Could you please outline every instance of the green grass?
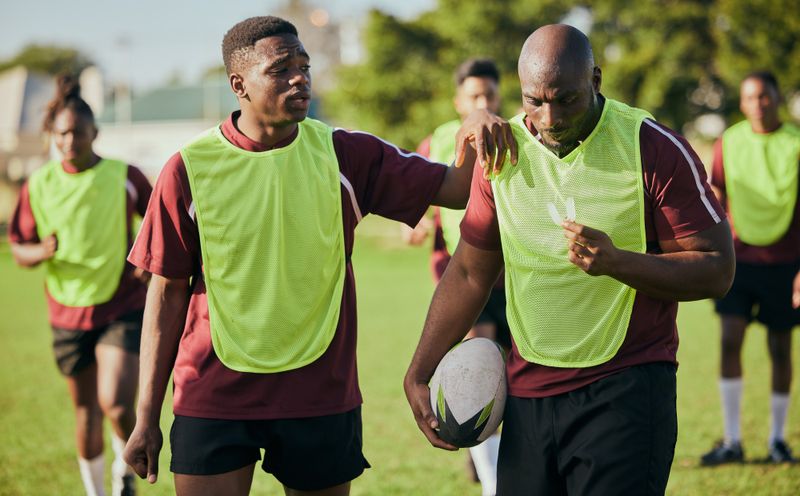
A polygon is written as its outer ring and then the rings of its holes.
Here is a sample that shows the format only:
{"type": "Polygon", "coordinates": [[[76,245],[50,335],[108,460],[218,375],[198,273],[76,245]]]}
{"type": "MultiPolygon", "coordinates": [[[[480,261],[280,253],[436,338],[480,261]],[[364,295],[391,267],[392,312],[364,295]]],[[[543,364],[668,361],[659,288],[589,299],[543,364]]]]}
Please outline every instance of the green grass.
{"type": "MultiPolygon", "coordinates": [[[[359,227],[354,257],[359,307],[359,371],[365,402],[363,409],[365,453],[373,467],[353,483],[353,495],[480,495],[480,487],[467,482],[463,471],[463,455],[434,450],[417,430],[402,391],[401,379],[415,347],[433,287],[428,272],[428,250],[401,247],[397,228],[384,220],[369,218],[359,227]]],[[[13,266],[7,245],[0,244],[0,300],[3,312],[0,321],[0,342],[6,358],[0,362],[0,495],[83,494],[74,455],[73,416],[65,384],[57,372],[52,356],[40,270],[26,271],[13,266]]],[[[681,342],[678,386],[679,436],[668,495],[791,495],[800,493],[800,466],[778,467],[749,463],[742,466],[700,469],[696,459],[722,434],[717,388],[718,322],[708,301],[681,305],[679,319],[681,342]]],[[[764,330],[754,326],[747,335],[744,357],[746,379],[742,419],[745,448],[749,459],[765,456],[769,419],[769,367],[764,330]]],[[[139,483],[140,495],[165,495],[174,493],[168,467],[169,447],[165,445],[160,462],[160,481],[154,486],[139,483]]],[[[800,451],[800,404],[795,383],[788,422],[788,441],[800,451]]],[[[252,495],[282,494],[280,487],[269,476],[257,470],[252,495]]],[[[162,427],[166,438],[171,420],[169,400],[162,416],[162,427]]],[[[794,346],[795,363],[800,363],[798,345],[794,346]]]]}

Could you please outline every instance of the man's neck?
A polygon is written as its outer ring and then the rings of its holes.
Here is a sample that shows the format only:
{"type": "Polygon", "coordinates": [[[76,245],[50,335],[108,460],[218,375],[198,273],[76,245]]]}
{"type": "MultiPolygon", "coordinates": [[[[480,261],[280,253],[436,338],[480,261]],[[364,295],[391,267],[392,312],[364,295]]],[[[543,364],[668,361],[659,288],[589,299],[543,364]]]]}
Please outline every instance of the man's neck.
{"type": "Polygon", "coordinates": [[[70,160],[64,160],[63,163],[67,168],[75,171],[76,172],[82,172],[89,169],[94,166],[100,161],[100,157],[92,151],[87,155],[70,160]]]}
{"type": "Polygon", "coordinates": [[[267,147],[272,147],[291,136],[297,127],[297,123],[288,123],[285,125],[273,125],[262,121],[258,117],[242,111],[238,118],[234,124],[240,132],[250,139],[267,147]]]}
{"type": "Polygon", "coordinates": [[[766,134],[771,133],[775,131],[781,127],[782,123],[777,117],[775,118],[767,119],[759,121],[755,120],[750,121],[751,128],[755,134],[766,134]]]}

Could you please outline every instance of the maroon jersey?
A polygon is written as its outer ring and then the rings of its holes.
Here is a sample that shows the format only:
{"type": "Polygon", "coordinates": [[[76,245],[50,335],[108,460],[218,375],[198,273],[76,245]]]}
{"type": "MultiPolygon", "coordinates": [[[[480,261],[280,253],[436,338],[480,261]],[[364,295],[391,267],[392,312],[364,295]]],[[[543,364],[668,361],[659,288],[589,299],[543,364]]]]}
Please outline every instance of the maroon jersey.
{"type": "MultiPolygon", "coordinates": [[[[651,120],[647,120],[641,125],[640,141],[645,194],[644,215],[648,253],[659,252],[658,241],[676,239],[696,234],[713,226],[724,219],[724,212],[708,186],[703,165],[686,140],[671,130],[651,120]]],[[[677,302],[660,300],[637,291],[626,336],[616,355],[606,363],[588,368],[555,368],[527,362],[513,345],[507,364],[510,395],[522,397],[544,397],[560,394],[576,389],[631,366],[645,363],[663,361],[676,363],[678,340],[676,324],[677,302]]],[[[491,185],[481,174],[474,174],[471,195],[466,215],[461,225],[462,239],[475,247],[486,250],[501,250],[501,243],[497,217],[491,185]]],[[[531,134],[538,134],[527,118],[526,124],[531,134]]]]}
{"type": "MultiPolygon", "coordinates": [[[[63,305],[50,296],[45,287],[49,313],[49,320],[52,326],[64,329],[77,330],[89,330],[106,325],[124,314],[143,309],[145,302],[146,286],[133,276],[134,265],[126,263],[116,292],[108,302],[88,307],[73,307],[63,305]]],[[[19,199],[9,227],[9,238],[12,243],[19,244],[40,242],[36,226],[36,221],[31,206],[27,181],[21,189],[19,199]]],[[[129,165],[127,175],[126,220],[129,250],[132,244],[131,233],[133,214],[144,215],[152,189],[146,177],[136,167],[129,165]]],[[[62,162],[63,169],[68,173],[80,172],[67,162],[62,162]]]]}
{"type": "MultiPolygon", "coordinates": [[[[775,265],[790,264],[800,260],[800,202],[796,202],[793,218],[786,233],[776,242],[768,246],[756,246],[745,243],[738,238],[733,221],[731,223],[734,240],[734,245],[737,262],[761,265],[775,265]]],[[[725,180],[722,140],[718,139],[714,146],[714,155],[710,181],[712,185],[719,189],[723,196],[723,200],[727,200],[725,180]]]]}
{"type": "MultiPolygon", "coordinates": [[[[356,407],[362,402],[357,377],[356,354],[356,297],[352,265],[347,264],[339,321],[333,340],[323,355],[311,364],[289,371],[267,374],[238,372],[226,367],[215,354],[211,340],[206,289],[200,274],[201,260],[198,228],[193,217],[192,195],[181,155],[177,152],[166,164],[159,177],[141,230],[129,258],[131,262],[144,269],[168,278],[196,278],[173,371],[175,415],[223,419],[267,419],[318,416],[344,412],[356,407]]],[[[362,215],[373,213],[413,226],[417,223],[440,188],[446,172],[446,166],[430,162],[417,154],[408,153],[370,134],[336,129],[333,134],[333,143],[341,174],[342,217],[346,258],[349,262],[353,248],[354,230],[362,215]]],[[[242,134],[235,126],[236,112],[220,126],[223,134],[233,144],[247,151],[266,151],[266,147],[242,134]]],[[[285,147],[297,137],[296,132],[275,147],[285,147]]]]}
{"type": "MultiPolygon", "coordinates": [[[[434,229],[432,251],[430,261],[431,272],[435,283],[439,282],[452,256],[446,246],[439,207],[433,207],[433,213],[434,229]]],[[[417,153],[426,157],[430,158],[430,148],[431,136],[429,135],[417,146],[417,153]]],[[[503,271],[494,286],[494,290],[505,290],[503,271]]]]}

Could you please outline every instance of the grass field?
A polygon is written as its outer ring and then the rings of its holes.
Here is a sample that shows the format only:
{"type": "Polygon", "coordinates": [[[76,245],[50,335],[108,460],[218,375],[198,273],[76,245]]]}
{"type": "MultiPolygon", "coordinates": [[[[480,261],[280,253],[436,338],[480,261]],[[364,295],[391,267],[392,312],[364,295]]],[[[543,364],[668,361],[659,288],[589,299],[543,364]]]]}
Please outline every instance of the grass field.
{"type": "MultiPolygon", "coordinates": [[[[462,455],[432,449],[415,426],[402,391],[401,381],[418,337],[432,290],[427,264],[428,250],[399,246],[395,227],[380,219],[369,218],[360,227],[354,258],[359,300],[359,366],[364,405],[365,454],[374,467],[353,483],[353,495],[480,495],[480,487],[465,481],[462,455]]],[[[73,446],[73,416],[64,381],[60,379],[52,359],[40,271],[24,271],[13,266],[7,245],[0,244],[0,342],[6,358],[0,362],[0,495],[82,495],[73,446]]],[[[681,305],[679,319],[681,334],[680,367],[678,377],[679,436],[668,495],[800,495],[800,466],[772,466],[749,462],[743,466],[699,469],[696,459],[722,434],[717,390],[718,324],[709,301],[681,305]]],[[[746,378],[742,419],[746,453],[750,461],[765,456],[769,419],[769,366],[763,329],[752,328],[746,340],[744,362],[746,378]]],[[[174,494],[168,466],[169,448],[165,446],[160,462],[160,479],[154,487],[139,483],[140,495],[174,494]]],[[[788,423],[788,441],[800,452],[800,404],[796,379],[788,423]]],[[[283,494],[279,487],[269,476],[257,471],[252,495],[283,494]]],[[[162,424],[166,438],[171,420],[169,400],[164,409],[162,424]]],[[[800,363],[800,345],[794,344],[795,363],[800,363]]]]}

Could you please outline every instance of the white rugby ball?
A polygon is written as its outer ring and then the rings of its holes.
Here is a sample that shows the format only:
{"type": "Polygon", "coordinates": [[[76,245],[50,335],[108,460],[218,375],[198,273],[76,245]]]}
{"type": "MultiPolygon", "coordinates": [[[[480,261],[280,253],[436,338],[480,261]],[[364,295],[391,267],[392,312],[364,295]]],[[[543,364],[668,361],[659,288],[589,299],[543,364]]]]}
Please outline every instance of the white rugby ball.
{"type": "Polygon", "coordinates": [[[438,434],[441,439],[457,447],[470,447],[479,444],[496,431],[502,421],[507,389],[506,382],[505,355],[500,346],[492,340],[485,338],[473,338],[461,342],[449,351],[442,359],[435,371],[429,385],[431,394],[431,405],[439,424],[438,434]]]}

